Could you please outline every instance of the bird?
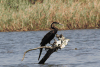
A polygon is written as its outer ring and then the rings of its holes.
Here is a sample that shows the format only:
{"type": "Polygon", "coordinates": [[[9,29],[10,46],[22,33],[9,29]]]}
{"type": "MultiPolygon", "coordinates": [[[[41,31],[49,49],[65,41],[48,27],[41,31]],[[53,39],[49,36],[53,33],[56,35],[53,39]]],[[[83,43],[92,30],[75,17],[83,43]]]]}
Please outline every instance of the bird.
{"type": "MultiPolygon", "coordinates": [[[[50,31],[43,37],[43,38],[40,44],[40,46],[45,46],[48,42],[50,45],[50,41],[54,38],[56,33],[57,33],[58,29],[58,28],[55,27],[55,24],[58,24],[63,25],[61,23],[57,22],[53,22],[51,25],[51,29],[54,29],[50,31]]],[[[38,59],[39,61],[43,48],[40,48],[40,53],[38,59]]]]}

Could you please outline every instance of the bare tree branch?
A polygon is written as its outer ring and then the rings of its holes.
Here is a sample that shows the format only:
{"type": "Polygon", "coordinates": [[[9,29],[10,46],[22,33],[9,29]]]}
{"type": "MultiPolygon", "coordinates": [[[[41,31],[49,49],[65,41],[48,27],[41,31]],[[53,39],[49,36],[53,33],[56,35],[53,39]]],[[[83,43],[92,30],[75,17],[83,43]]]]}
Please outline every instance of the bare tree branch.
{"type": "Polygon", "coordinates": [[[53,47],[49,46],[40,46],[42,47],[33,48],[35,49],[30,49],[25,52],[24,53],[23,57],[21,61],[23,61],[26,53],[30,51],[42,48],[51,49],[57,48],[58,46],[53,47]]]}
{"type": "Polygon", "coordinates": [[[55,36],[58,38],[58,42],[56,39],[53,44],[50,44],[53,46],[43,46],[32,49],[30,49],[25,52],[24,53],[22,60],[23,61],[26,53],[30,51],[35,50],[42,48],[44,48],[49,49],[42,59],[39,61],[39,64],[44,64],[46,60],[50,57],[51,54],[59,49],[61,49],[65,47],[68,43],[69,39],[66,39],[62,34],[60,35],[55,36]]]}

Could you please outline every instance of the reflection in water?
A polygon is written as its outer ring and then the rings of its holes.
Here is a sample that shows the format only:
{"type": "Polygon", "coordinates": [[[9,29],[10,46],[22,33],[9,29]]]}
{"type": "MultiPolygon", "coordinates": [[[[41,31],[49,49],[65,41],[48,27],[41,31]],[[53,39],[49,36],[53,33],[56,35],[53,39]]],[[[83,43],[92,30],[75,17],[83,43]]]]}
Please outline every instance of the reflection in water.
{"type": "MultiPolygon", "coordinates": [[[[66,38],[70,39],[67,46],[64,48],[60,50],[59,50],[51,55],[49,59],[47,60],[45,64],[36,64],[40,61],[38,61],[39,50],[35,50],[28,53],[26,55],[23,61],[21,61],[24,52],[29,49],[38,47],[40,46],[40,42],[43,37],[48,31],[37,31],[21,32],[0,32],[0,67],[99,67],[100,65],[100,48],[100,29],[87,29],[85,30],[71,30],[59,31],[58,34],[63,34],[66,38]]],[[[44,50],[40,59],[43,57],[46,52],[45,50],[44,50]]],[[[52,41],[51,44],[53,41],[52,39],[52,41]]]]}

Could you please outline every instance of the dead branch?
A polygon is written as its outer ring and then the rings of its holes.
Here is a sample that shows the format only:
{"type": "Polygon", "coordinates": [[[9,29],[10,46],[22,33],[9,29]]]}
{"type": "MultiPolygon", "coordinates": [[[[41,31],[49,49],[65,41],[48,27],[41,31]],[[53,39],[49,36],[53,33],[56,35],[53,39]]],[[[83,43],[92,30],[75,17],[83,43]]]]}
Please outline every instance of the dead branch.
{"type": "Polygon", "coordinates": [[[42,59],[40,60],[38,64],[44,64],[46,60],[50,57],[50,55],[59,49],[61,49],[65,47],[68,43],[69,39],[66,39],[62,34],[60,35],[55,36],[58,38],[58,42],[56,39],[53,44],[50,44],[53,46],[43,46],[32,49],[30,49],[25,52],[24,53],[22,60],[23,61],[26,53],[30,51],[38,49],[43,48],[49,49],[42,59]]]}
{"type": "Polygon", "coordinates": [[[54,49],[49,49],[42,59],[40,60],[38,64],[44,64],[46,60],[50,57],[51,54],[59,49],[59,47],[55,47],[54,49]]]}
{"type": "Polygon", "coordinates": [[[49,46],[40,46],[42,47],[33,48],[35,49],[30,49],[25,52],[24,53],[23,57],[21,61],[23,61],[26,53],[30,51],[42,48],[51,49],[57,48],[58,46],[53,47],[49,46]]]}

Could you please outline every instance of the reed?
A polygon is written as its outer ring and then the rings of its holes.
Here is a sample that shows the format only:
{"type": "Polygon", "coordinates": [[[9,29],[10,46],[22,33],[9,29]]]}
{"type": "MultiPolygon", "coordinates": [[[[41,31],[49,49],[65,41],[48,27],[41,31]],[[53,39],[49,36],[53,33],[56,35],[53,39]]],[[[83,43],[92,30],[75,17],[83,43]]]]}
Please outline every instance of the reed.
{"type": "MultiPolygon", "coordinates": [[[[0,0],[0,7],[1,5],[0,12],[0,31],[23,31],[40,30],[46,30],[50,29],[50,24],[54,21],[60,22],[60,23],[64,24],[64,27],[60,27],[59,25],[59,29],[79,29],[96,28],[100,28],[100,0],[58,0],[60,1],[56,0],[43,0],[43,2],[39,2],[40,0],[38,0],[36,1],[39,1],[34,4],[30,2],[33,1],[31,0],[0,0]]],[[[33,0],[34,2],[35,0],[33,0]]]]}

